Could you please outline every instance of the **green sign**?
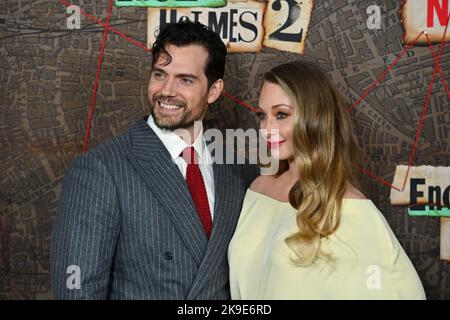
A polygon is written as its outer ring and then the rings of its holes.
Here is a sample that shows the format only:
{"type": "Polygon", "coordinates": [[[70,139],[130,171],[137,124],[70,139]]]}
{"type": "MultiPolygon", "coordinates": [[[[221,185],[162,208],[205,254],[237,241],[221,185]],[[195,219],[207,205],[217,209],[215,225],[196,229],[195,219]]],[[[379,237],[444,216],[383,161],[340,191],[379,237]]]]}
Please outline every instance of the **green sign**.
{"type": "Polygon", "coordinates": [[[423,216],[442,217],[450,217],[450,209],[446,207],[442,207],[441,209],[436,209],[430,210],[429,205],[425,205],[425,210],[414,210],[414,208],[408,208],[408,214],[411,216],[423,216]]]}
{"type": "Polygon", "coordinates": [[[147,7],[222,7],[226,5],[227,1],[225,0],[116,0],[116,6],[147,7]]]}

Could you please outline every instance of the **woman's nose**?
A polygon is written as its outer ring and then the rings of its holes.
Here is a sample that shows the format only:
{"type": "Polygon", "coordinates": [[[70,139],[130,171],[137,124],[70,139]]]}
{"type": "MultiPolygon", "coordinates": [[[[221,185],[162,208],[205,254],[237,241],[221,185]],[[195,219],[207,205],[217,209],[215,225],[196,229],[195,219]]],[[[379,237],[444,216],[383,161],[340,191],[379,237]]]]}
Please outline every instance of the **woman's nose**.
{"type": "Polygon", "coordinates": [[[261,121],[260,126],[261,132],[263,136],[267,139],[273,139],[277,140],[280,134],[279,133],[279,127],[275,124],[273,119],[265,119],[265,121],[261,121]]]}

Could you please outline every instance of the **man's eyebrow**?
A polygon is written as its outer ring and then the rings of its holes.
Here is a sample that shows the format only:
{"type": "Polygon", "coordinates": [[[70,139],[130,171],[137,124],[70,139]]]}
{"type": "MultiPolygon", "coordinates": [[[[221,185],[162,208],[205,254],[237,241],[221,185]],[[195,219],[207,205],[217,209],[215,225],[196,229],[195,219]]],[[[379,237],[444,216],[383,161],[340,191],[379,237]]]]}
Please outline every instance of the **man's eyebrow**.
{"type": "MultiPolygon", "coordinates": [[[[198,77],[196,75],[188,73],[179,73],[181,74],[176,74],[176,77],[179,78],[185,78],[198,79],[198,77]]],[[[156,67],[155,66],[152,70],[152,74],[154,72],[159,72],[165,74],[167,74],[167,72],[160,68],[156,67]]]]}
{"type": "Polygon", "coordinates": [[[188,72],[187,74],[181,73],[183,74],[178,74],[175,76],[180,78],[185,77],[194,79],[198,79],[198,77],[193,74],[189,74],[188,72]]]}
{"type": "Polygon", "coordinates": [[[154,72],[160,72],[166,74],[166,73],[163,69],[156,67],[155,66],[152,70],[152,74],[154,72]]]}

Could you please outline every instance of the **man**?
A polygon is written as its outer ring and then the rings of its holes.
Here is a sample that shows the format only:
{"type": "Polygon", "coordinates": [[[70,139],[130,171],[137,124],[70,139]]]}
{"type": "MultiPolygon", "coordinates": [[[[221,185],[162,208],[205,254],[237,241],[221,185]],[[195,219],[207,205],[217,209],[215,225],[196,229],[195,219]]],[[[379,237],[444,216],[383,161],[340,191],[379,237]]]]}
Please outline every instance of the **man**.
{"type": "Polygon", "coordinates": [[[123,134],[75,159],[65,177],[54,229],[52,252],[52,279],[55,298],[65,299],[229,299],[227,248],[238,219],[245,191],[257,173],[256,168],[248,166],[211,164],[203,133],[193,122],[203,120],[208,105],[216,101],[222,92],[226,49],[219,36],[199,23],[182,22],[166,26],[159,35],[153,47],[153,59],[148,91],[151,113],[147,120],[143,120],[123,134]]]}

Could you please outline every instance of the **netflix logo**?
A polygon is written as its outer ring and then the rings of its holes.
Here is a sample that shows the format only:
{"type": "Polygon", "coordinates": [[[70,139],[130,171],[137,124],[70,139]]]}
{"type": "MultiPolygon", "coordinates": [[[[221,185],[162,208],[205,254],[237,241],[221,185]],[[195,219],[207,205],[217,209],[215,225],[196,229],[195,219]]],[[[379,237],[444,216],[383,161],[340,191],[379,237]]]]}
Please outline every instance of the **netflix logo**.
{"type": "Polygon", "coordinates": [[[428,0],[427,3],[427,26],[428,28],[433,27],[435,26],[436,20],[439,25],[445,27],[447,23],[447,19],[449,15],[449,0],[428,0]]]}
{"type": "Polygon", "coordinates": [[[402,5],[400,13],[403,27],[405,32],[403,39],[405,43],[409,43],[417,39],[417,44],[422,45],[428,45],[428,40],[432,43],[450,42],[450,30],[446,31],[446,27],[449,21],[449,0],[407,0],[402,3],[402,5]]]}

